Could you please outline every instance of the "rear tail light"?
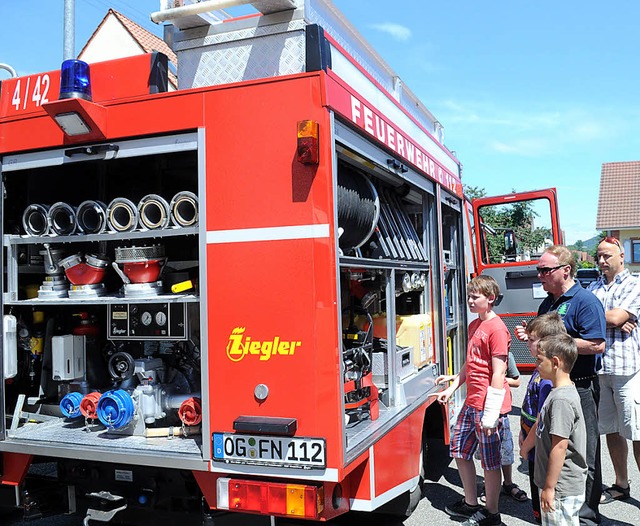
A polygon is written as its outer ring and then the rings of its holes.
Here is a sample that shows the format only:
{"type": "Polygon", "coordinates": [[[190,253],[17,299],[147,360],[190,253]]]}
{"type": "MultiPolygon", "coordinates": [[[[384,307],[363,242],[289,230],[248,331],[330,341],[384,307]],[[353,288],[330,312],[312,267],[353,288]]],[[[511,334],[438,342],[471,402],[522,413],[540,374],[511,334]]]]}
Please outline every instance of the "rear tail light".
{"type": "Polygon", "coordinates": [[[242,480],[225,478],[218,478],[217,483],[217,508],[271,515],[302,517],[309,519],[318,519],[324,507],[324,492],[322,487],[307,485],[242,480]]]}

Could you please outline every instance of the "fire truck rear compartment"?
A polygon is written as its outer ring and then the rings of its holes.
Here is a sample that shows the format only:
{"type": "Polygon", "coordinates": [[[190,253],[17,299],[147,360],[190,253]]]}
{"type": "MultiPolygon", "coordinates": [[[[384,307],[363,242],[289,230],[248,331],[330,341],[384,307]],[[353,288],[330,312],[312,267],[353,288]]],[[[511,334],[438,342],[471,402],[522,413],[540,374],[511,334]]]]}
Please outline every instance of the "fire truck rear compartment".
{"type": "Polygon", "coordinates": [[[16,373],[6,384],[7,443],[18,452],[36,446],[41,451],[72,457],[80,450],[89,458],[147,459],[141,463],[201,466],[203,458],[201,432],[201,375],[199,286],[198,171],[195,134],[173,136],[173,143],[190,140],[193,147],[171,147],[171,140],[151,138],[106,145],[102,148],[68,148],[19,156],[14,171],[4,168],[5,287],[5,315],[16,318],[16,373]],[[134,203],[130,210],[116,211],[118,203],[134,203]],[[79,204],[84,206],[84,215],[77,215],[79,204]],[[42,225],[42,229],[30,230],[32,225],[42,225]]]}

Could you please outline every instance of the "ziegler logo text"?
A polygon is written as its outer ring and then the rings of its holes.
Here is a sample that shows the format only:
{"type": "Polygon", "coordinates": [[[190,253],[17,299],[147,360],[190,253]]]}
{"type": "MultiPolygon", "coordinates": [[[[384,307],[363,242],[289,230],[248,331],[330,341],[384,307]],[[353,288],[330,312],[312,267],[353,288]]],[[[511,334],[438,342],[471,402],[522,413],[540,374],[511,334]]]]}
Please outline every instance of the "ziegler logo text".
{"type": "Polygon", "coordinates": [[[230,360],[237,362],[243,359],[247,354],[258,356],[261,361],[269,360],[273,355],[293,355],[297,347],[301,346],[301,341],[293,341],[281,340],[278,335],[271,340],[252,340],[250,336],[245,336],[246,327],[237,327],[232,330],[227,347],[227,354],[230,360]]]}

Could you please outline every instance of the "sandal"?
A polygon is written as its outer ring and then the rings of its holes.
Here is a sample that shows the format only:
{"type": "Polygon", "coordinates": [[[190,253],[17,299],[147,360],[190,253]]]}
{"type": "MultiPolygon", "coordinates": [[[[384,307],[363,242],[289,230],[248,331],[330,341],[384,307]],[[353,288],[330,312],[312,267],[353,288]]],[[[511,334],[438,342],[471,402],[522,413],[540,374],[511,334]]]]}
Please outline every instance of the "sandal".
{"type": "Polygon", "coordinates": [[[528,500],[528,497],[525,491],[518,487],[518,485],[514,483],[510,484],[502,484],[502,493],[509,496],[515,500],[519,502],[524,502],[528,500]]]}
{"type": "Polygon", "coordinates": [[[613,484],[609,487],[604,489],[600,500],[600,504],[606,504],[614,501],[615,500],[625,500],[630,498],[630,484],[627,488],[623,488],[617,484],[613,484]],[[613,495],[612,491],[618,494],[617,495],[613,495]]]}

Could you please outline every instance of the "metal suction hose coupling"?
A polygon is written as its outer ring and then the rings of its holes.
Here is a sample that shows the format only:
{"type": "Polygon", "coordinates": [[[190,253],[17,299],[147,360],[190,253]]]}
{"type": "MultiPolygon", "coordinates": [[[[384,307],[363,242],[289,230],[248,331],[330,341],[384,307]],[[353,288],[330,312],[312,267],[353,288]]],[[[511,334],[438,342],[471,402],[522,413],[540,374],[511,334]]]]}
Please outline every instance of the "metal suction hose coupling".
{"type": "Polygon", "coordinates": [[[156,194],[148,194],[141,199],[138,205],[139,221],[139,225],[141,229],[151,229],[165,228],[169,225],[170,217],[170,210],[169,203],[162,197],[156,194]]]}
{"type": "Polygon", "coordinates": [[[100,201],[92,200],[88,200],[81,203],[78,207],[76,213],[76,218],[79,230],[86,234],[96,234],[104,232],[106,230],[107,222],[107,208],[105,204],[100,201]]]}
{"type": "Polygon", "coordinates": [[[110,230],[116,232],[126,232],[134,230],[138,223],[138,210],[135,204],[127,198],[120,197],[112,200],[107,209],[107,223],[110,230]]]}
{"type": "Polygon", "coordinates": [[[49,221],[48,216],[49,206],[40,204],[30,204],[24,211],[22,217],[22,225],[27,235],[32,236],[42,236],[49,233],[49,221]]]}
{"type": "Polygon", "coordinates": [[[171,216],[171,223],[177,227],[187,227],[194,226],[198,223],[199,209],[198,197],[193,193],[188,191],[183,191],[177,193],[170,202],[171,216]]]}
{"type": "Polygon", "coordinates": [[[61,270],[59,263],[61,251],[59,250],[52,250],[49,243],[44,243],[44,251],[39,252],[46,257],[44,259],[45,272],[50,275],[58,274],[61,270]]]}
{"type": "Polygon", "coordinates": [[[48,212],[48,216],[51,233],[57,235],[71,235],[75,233],[77,227],[76,214],[75,209],[67,203],[61,202],[57,202],[51,206],[48,212]]]}

